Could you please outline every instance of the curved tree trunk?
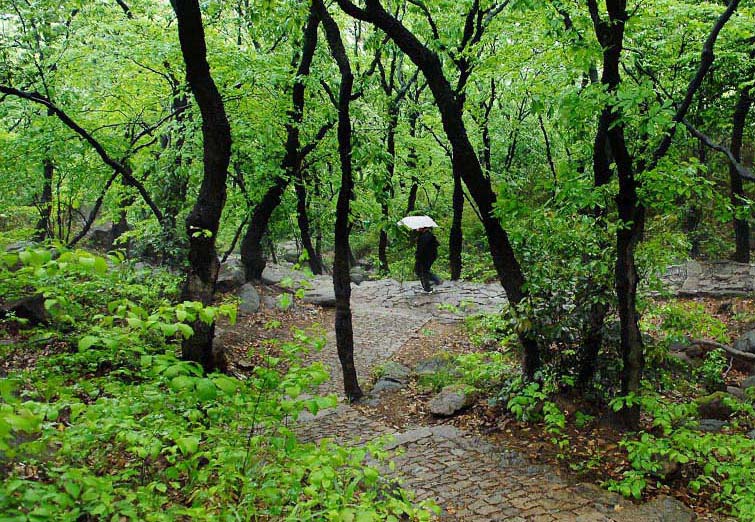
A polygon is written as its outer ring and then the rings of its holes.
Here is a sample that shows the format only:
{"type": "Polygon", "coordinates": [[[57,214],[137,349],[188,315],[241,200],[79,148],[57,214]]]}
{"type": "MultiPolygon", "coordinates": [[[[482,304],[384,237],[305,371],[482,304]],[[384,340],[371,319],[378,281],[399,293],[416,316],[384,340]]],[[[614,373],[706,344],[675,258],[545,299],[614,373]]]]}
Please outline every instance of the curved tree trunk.
{"type": "Polygon", "coordinates": [[[303,117],[305,98],[305,85],[303,80],[309,73],[317,42],[317,27],[320,21],[311,10],[304,29],[301,58],[297,71],[292,91],[292,107],[289,113],[290,120],[286,125],[287,137],[284,156],[281,167],[285,174],[276,176],[273,184],[267,191],[252,213],[252,218],[241,244],[241,258],[244,265],[247,280],[260,280],[266,262],[261,242],[266,233],[271,216],[280,203],[283,195],[290,181],[298,179],[302,166],[302,156],[300,152],[300,127],[303,117]]]}
{"type": "MultiPolygon", "coordinates": [[[[743,181],[734,165],[730,164],[730,196],[735,215],[733,222],[735,237],[735,252],[732,260],[743,263],[750,263],[749,232],[749,226],[747,218],[737,217],[737,213],[741,211],[742,207],[747,206],[746,195],[743,185],[743,181]]],[[[743,136],[746,120],[752,104],[752,100],[749,89],[744,89],[739,95],[732,120],[731,151],[736,161],[740,163],[743,136]]]]}
{"type": "Polygon", "coordinates": [[[345,394],[350,401],[358,400],[363,394],[358,382],[353,355],[354,349],[352,319],[350,304],[351,291],[349,269],[349,257],[350,253],[349,240],[350,226],[349,222],[350,202],[353,192],[353,183],[351,157],[351,126],[349,110],[353,80],[351,69],[340,35],[340,31],[321,0],[313,0],[313,4],[321,19],[332,54],[338,65],[341,75],[338,104],[338,144],[341,167],[341,185],[338,196],[335,229],[335,253],[333,271],[334,290],[336,298],[336,309],[335,328],[338,354],[343,373],[345,394]]]}
{"type": "MultiPolygon", "coordinates": [[[[219,268],[219,262],[214,248],[221,216],[226,198],[226,182],[231,150],[231,132],[221,96],[212,78],[207,60],[203,26],[198,0],[174,0],[173,5],[177,16],[179,37],[183,56],[186,66],[186,77],[202,116],[203,152],[204,174],[196,203],[186,219],[186,229],[189,240],[189,267],[182,293],[182,299],[199,301],[207,305],[212,302],[219,268]]],[[[218,361],[212,351],[212,341],[214,333],[214,323],[208,325],[201,321],[193,323],[194,335],[183,342],[182,355],[184,359],[199,362],[207,372],[216,369],[218,361]]]]}
{"type": "Polygon", "coordinates": [[[308,255],[308,264],[313,274],[320,276],[323,272],[322,264],[319,255],[312,242],[307,204],[307,193],[303,171],[301,171],[295,182],[295,188],[297,199],[297,221],[300,232],[302,245],[308,255]]]}
{"type": "MultiPolygon", "coordinates": [[[[483,172],[478,158],[468,136],[463,119],[463,108],[444,73],[440,58],[436,53],[424,45],[397,19],[385,10],[378,0],[367,0],[365,9],[359,8],[348,0],[337,0],[340,7],[350,16],[372,23],[381,29],[398,45],[423,73],[440,112],[445,133],[453,149],[452,165],[454,173],[459,173],[480,211],[488,240],[491,255],[499,280],[512,304],[517,305],[526,297],[524,286],[525,277],[515,256],[507,234],[494,214],[496,198],[489,181],[483,172]]],[[[529,332],[521,332],[520,340],[524,348],[523,371],[527,379],[532,379],[540,366],[539,345],[529,332]]]]}

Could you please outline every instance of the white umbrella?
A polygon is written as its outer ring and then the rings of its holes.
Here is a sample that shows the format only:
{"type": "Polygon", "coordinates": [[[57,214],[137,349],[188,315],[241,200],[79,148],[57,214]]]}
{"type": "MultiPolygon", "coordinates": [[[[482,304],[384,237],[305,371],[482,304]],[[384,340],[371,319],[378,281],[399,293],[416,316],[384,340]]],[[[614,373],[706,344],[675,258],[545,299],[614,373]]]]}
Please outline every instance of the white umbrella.
{"type": "Polygon", "coordinates": [[[407,216],[396,223],[400,226],[405,226],[410,229],[415,230],[423,228],[434,228],[439,226],[433,219],[428,216],[407,216]]]}

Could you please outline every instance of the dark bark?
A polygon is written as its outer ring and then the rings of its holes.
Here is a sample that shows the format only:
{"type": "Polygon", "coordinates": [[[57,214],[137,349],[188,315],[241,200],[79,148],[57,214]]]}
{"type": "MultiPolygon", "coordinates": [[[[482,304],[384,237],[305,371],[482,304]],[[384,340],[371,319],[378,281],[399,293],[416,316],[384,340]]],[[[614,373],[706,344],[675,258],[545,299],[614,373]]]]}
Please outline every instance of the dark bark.
{"type": "Polygon", "coordinates": [[[36,226],[35,241],[44,241],[47,237],[53,238],[51,215],[53,202],[52,193],[52,185],[54,173],[54,163],[48,157],[43,162],[43,186],[42,193],[37,204],[40,214],[40,218],[36,226]]]}
{"type": "MultiPolygon", "coordinates": [[[[386,273],[390,272],[387,254],[388,238],[385,228],[390,221],[390,214],[389,201],[393,196],[393,179],[395,171],[396,154],[395,137],[398,124],[399,109],[397,100],[392,100],[389,104],[388,117],[388,126],[386,140],[386,147],[389,158],[387,169],[386,181],[383,187],[380,197],[381,210],[383,222],[380,232],[378,253],[380,270],[386,273]]],[[[388,88],[392,90],[392,83],[388,88]]]]}
{"type": "MultiPolygon", "coordinates": [[[[750,263],[749,232],[749,226],[747,218],[737,217],[743,207],[747,205],[743,181],[734,165],[730,164],[729,168],[730,174],[730,194],[731,202],[734,212],[733,226],[735,235],[735,252],[733,258],[735,262],[750,263]]],[[[744,89],[739,95],[732,118],[732,129],[730,149],[736,161],[741,163],[741,154],[743,135],[747,117],[752,104],[752,100],[749,89],[744,89]]]]}
{"type": "Polygon", "coordinates": [[[108,180],[102,190],[92,209],[86,219],[82,227],[82,229],[72,240],[67,243],[68,248],[72,248],[82,239],[86,236],[95,220],[104,200],[104,198],[115,180],[118,176],[118,172],[114,172],[108,180]]]}
{"type": "MultiPolygon", "coordinates": [[[[577,378],[577,388],[583,391],[587,390],[593,382],[598,356],[603,340],[603,327],[609,307],[603,300],[610,290],[603,282],[597,282],[589,277],[584,290],[586,299],[595,299],[588,309],[588,316],[583,328],[579,370],[577,378]]],[[[600,188],[610,182],[612,175],[610,145],[608,139],[608,127],[611,120],[611,113],[610,109],[604,109],[600,116],[593,148],[593,187],[600,188]]],[[[605,229],[605,220],[606,208],[597,205],[590,211],[596,222],[596,226],[605,229]]]]}
{"type": "MultiPolygon", "coordinates": [[[[480,211],[497,275],[511,303],[517,305],[527,296],[524,287],[525,277],[515,256],[507,234],[494,214],[496,198],[489,181],[484,174],[477,156],[468,136],[463,119],[463,109],[454,91],[444,73],[441,61],[437,54],[419,41],[402,23],[385,10],[378,0],[365,0],[366,9],[360,9],[348,0],[337,0],[340,7],[351,16],[374,24],[386,33],[418,67],[426,79],[440,112],[444,130],[453,150],[452,170],[459,173],[480,211]]],[[[531,380],[540,366],[539,346],[534,338],[526,331],[519,335],[524,348],[523,372],[531,380]]]]}
{"type": "MultiPolygon", "coordinates": [[[[231,132],[221,96],[212,78],[208,61],[202,20],[198,0],[176,0],[173,4],[177,16],[179,38],[186,69],[186,78],[200,110],[202,118],[203,152],[204,173],[196,203],[186,219],[186,229],[189,240],[189,267],[186,280],[182,290],[182,299],[199,301],[208,306],[212,302],[219,268],[219,261],[216,254],[215,244],[221,216],[226,199],[226,183],[231,151],[231,132]]],[[[213,354],[212,343],[215,325],[197,321],[193,325],[194,335],[183,342],[182,355],[184,359],[199,362],[207,372],[219,366],[218,354],[213,354]]]]}
{"type": "MultiPolygon", "coordinates": [[[[677,124],[683,121],[694,97],[713,61],[713,49],[717,36],[736,8],[740,0],[731,0],[730,4],[714,25],[704,45],[700,63],[695,75],[689,84],[684,99],[677,107],[672,128],[655,151],[649,164],[635,167],[633,158],[628,149],[625,136],[625,123],[621,120],[618,108],[610,104],[603,111],[609,111],[607,137],[618,174],[619,190],[616,200],[620,225],[617,231],[617,253],[615,273],[615,283],[621,327],[621,351],[623,363],[621,389],[623,395],[639,394],[644,362],[644,349],[636,304],[639,279],[634,253],[644,233],[646,211],[638,196],[639,184],[635,175],[654,168],[669,150],[677,124]]],[[[612,93],[621,84],[620,67],[625,25],[628,18],[625,0],[606,0],[608,21],[601,18],[596,0],[587,0],[596,35],[603,50],[603,73],[601,81],[612,93]]],[[[616,418],[617,423],[625,429],[636,429],[639,425],[639,406],[623,407],[616,418]]]]}
{"type": "MultiPolygon", "coordinates": [[[[417,159],[417,153],[412,140],[409,147],[409,151],[407,157],[407,169],[411,172],[409,193],[407,200],[406,215],[410,215],[415,211],[418,190],[419,186],[419,181],[416,172],[418,164],[417,159]]],[[[417,124],[420,113],[416,110],[412,110],[409,116],[409,133],[412,139],[416,138],[417,134],[417,124]]],[[[419,100],[419,96],[418,92],[415,100],[416,104],[419,100]]]]}
{"type": "Polygon", "coordinates": [[[353,193],[353,182],[351,158],[351,126],[349,108],[353,83],[353,75],[340,35],[339,28],[328,12],[322,0],[313,0],[313,4],[321,20],[332,55],[338,65],[341,77],[338,102],[338,145],[341,168],[341,186],[338,195],[335,228],[335,251],[333,271],[334,290],[336,299],[335,328],[338,354],[343,373],[345,394],[349,400],[354,401],[362,397],[363,393],[359,385],[353,356],[354,350],[352,319],[350,304],[351,290],[349,268],[349,257],[350,251],[349,240],[350,226],[349,222],[350,204],[353,193]]]}
{"type": "Polygon", "coordinates": [[[295,183],[295,190],[297,198],[297,221],[300,232],[302,245],[308,255],[308,264],[313,274],[322,275],[323,271],[321,260],[312,242],[308,212],[307,195],[304,172],[300,171],[295,183]]]}
{"type": "Polygon", "coordinates": [[[252,212],[252,218],[241,245],[241,258],[244,265],[247,280],[259,280],[265,267],[266,261],[261,242],[267,231],[271,216],[280,203],[283,195],[290,181],[297,179],[302,168],[302,155],[300,151],[300,127],[303,117],[305,98],[305,85],[303,80],[309,73],[317,42],[317,28],[320,21],[311,10],[304,29],[300,61],[292,90],[292,107],[289,113],[289,121],[286,125],[287,138],[285,148],[285,154],[281,164],[283,174],[276,176],[272,185],[252,212]]]}
{"type": "Polygon", "coordinates": [[[463,238],[462,223],[464,203],[464,195],[461,177],[454,172],[454,183],[452,199],[452,208],[453,210],[452,223],[449,235],[449,265],[451,276],[451,280],[455,281],[461,279],[462,263],[462,250],[463,238]]]}

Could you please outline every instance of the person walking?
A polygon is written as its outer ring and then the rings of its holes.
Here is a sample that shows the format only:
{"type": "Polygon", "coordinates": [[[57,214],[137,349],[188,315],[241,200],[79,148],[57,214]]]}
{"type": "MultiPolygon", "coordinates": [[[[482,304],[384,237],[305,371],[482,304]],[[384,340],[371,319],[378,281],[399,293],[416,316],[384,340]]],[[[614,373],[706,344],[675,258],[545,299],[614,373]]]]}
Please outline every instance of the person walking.
{"type": "Polygon", "coordinates": [[[440,279],[435,273],[431,272],[431,268],[437,257],[439,242],[432,232],[431,228],[427,227],[418,229],[419,234],[417,240],[415,259],[415,273],[419,276],[422,287],[425,292],[432,292],[431,282],[436,286],[442,284],[440,279]]]}

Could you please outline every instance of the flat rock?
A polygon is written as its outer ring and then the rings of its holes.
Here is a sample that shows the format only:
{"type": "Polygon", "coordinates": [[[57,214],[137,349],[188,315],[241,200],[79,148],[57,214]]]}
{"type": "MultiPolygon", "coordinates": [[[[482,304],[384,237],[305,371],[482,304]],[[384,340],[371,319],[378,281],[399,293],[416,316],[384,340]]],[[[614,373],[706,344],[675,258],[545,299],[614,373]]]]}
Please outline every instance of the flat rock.
{"type": "Polygon", "coordinates": [[[394,361],[389,361],[381,366],[381,379],[389,380],[401,383],[407,383],[412,370],[404,365],[394,361]]]}
{"type": "Polygon", "coordinates": [[[452,363],[449,357],[447,357],[440,355],[436,355],[426,359],[422,360],[417,363],[414,370],[416,374],[421,376],[426,375],[430,375],[450,370],[452,367],[452,363]]]}
{"type": "Polygon", "coordinates": [[[250,283],[246,283],[241,287],[237,293],[238,296],[241,300],[239,304],[239,312],[245,314],[252,314],[257,312],[260,307],[260,297],[255,287],[250,283]]]}
{"type": "MultiPolygon", "coordinates": [[[[743,389],[739,387],[733,386],[727,386],[726,388],[726,392],[735,397],[738,399],[743,400],[745,397],[745,393],[743,389]]],[[[755,387],[755,382],[753,384],[755,387]]]]}
{"type": "Polygon", "coordinates": [[[748,377],[741,383],[740,387],[744,390],[748,389],[749,388],[755,387],[755,375],[753,375],[748,377]]]}
{"type": "Polygon", "coordinates": [[[306,291],[302,301],[326,308],[333,308],[336,304],[336,300],[334,290],[332,284],[328,285],[320,284],[311,289],[306,291]]]}
{"type": "Polygon", "coordinates": [[[429,406],[430,411],[433,415],[446,417],[454,414],[471,405],[475,399],[474,395],[466,391],[463,386],[455,385],[451,385],[443,388],[440,393],[430,401],[429,406]]]}
{"type": "Polygon", "coordinates": [[[698,429],[703,432],[713,433],[717,433],[721,431],[727,423],[724,421],[716,419],[709,419],[700,419],[698,423],[698,429]]]}
{"type": "Polygon", "coordinates": [[[611,516],[616,522],[635,522],[640,521],[667,522],[692,522],[698,519],[693,511],[678,500],[668,496],[659,496],[643,504],[637,505],[630,508],[612,513],[611,516]]]}
{"type": "Polygon", "coordinates": [[[381,378],[376,382],[371,391],[371,394],[375,395],[387,391],[395,391],[406,387],[405,383],[395,381],[381,378]]]}

